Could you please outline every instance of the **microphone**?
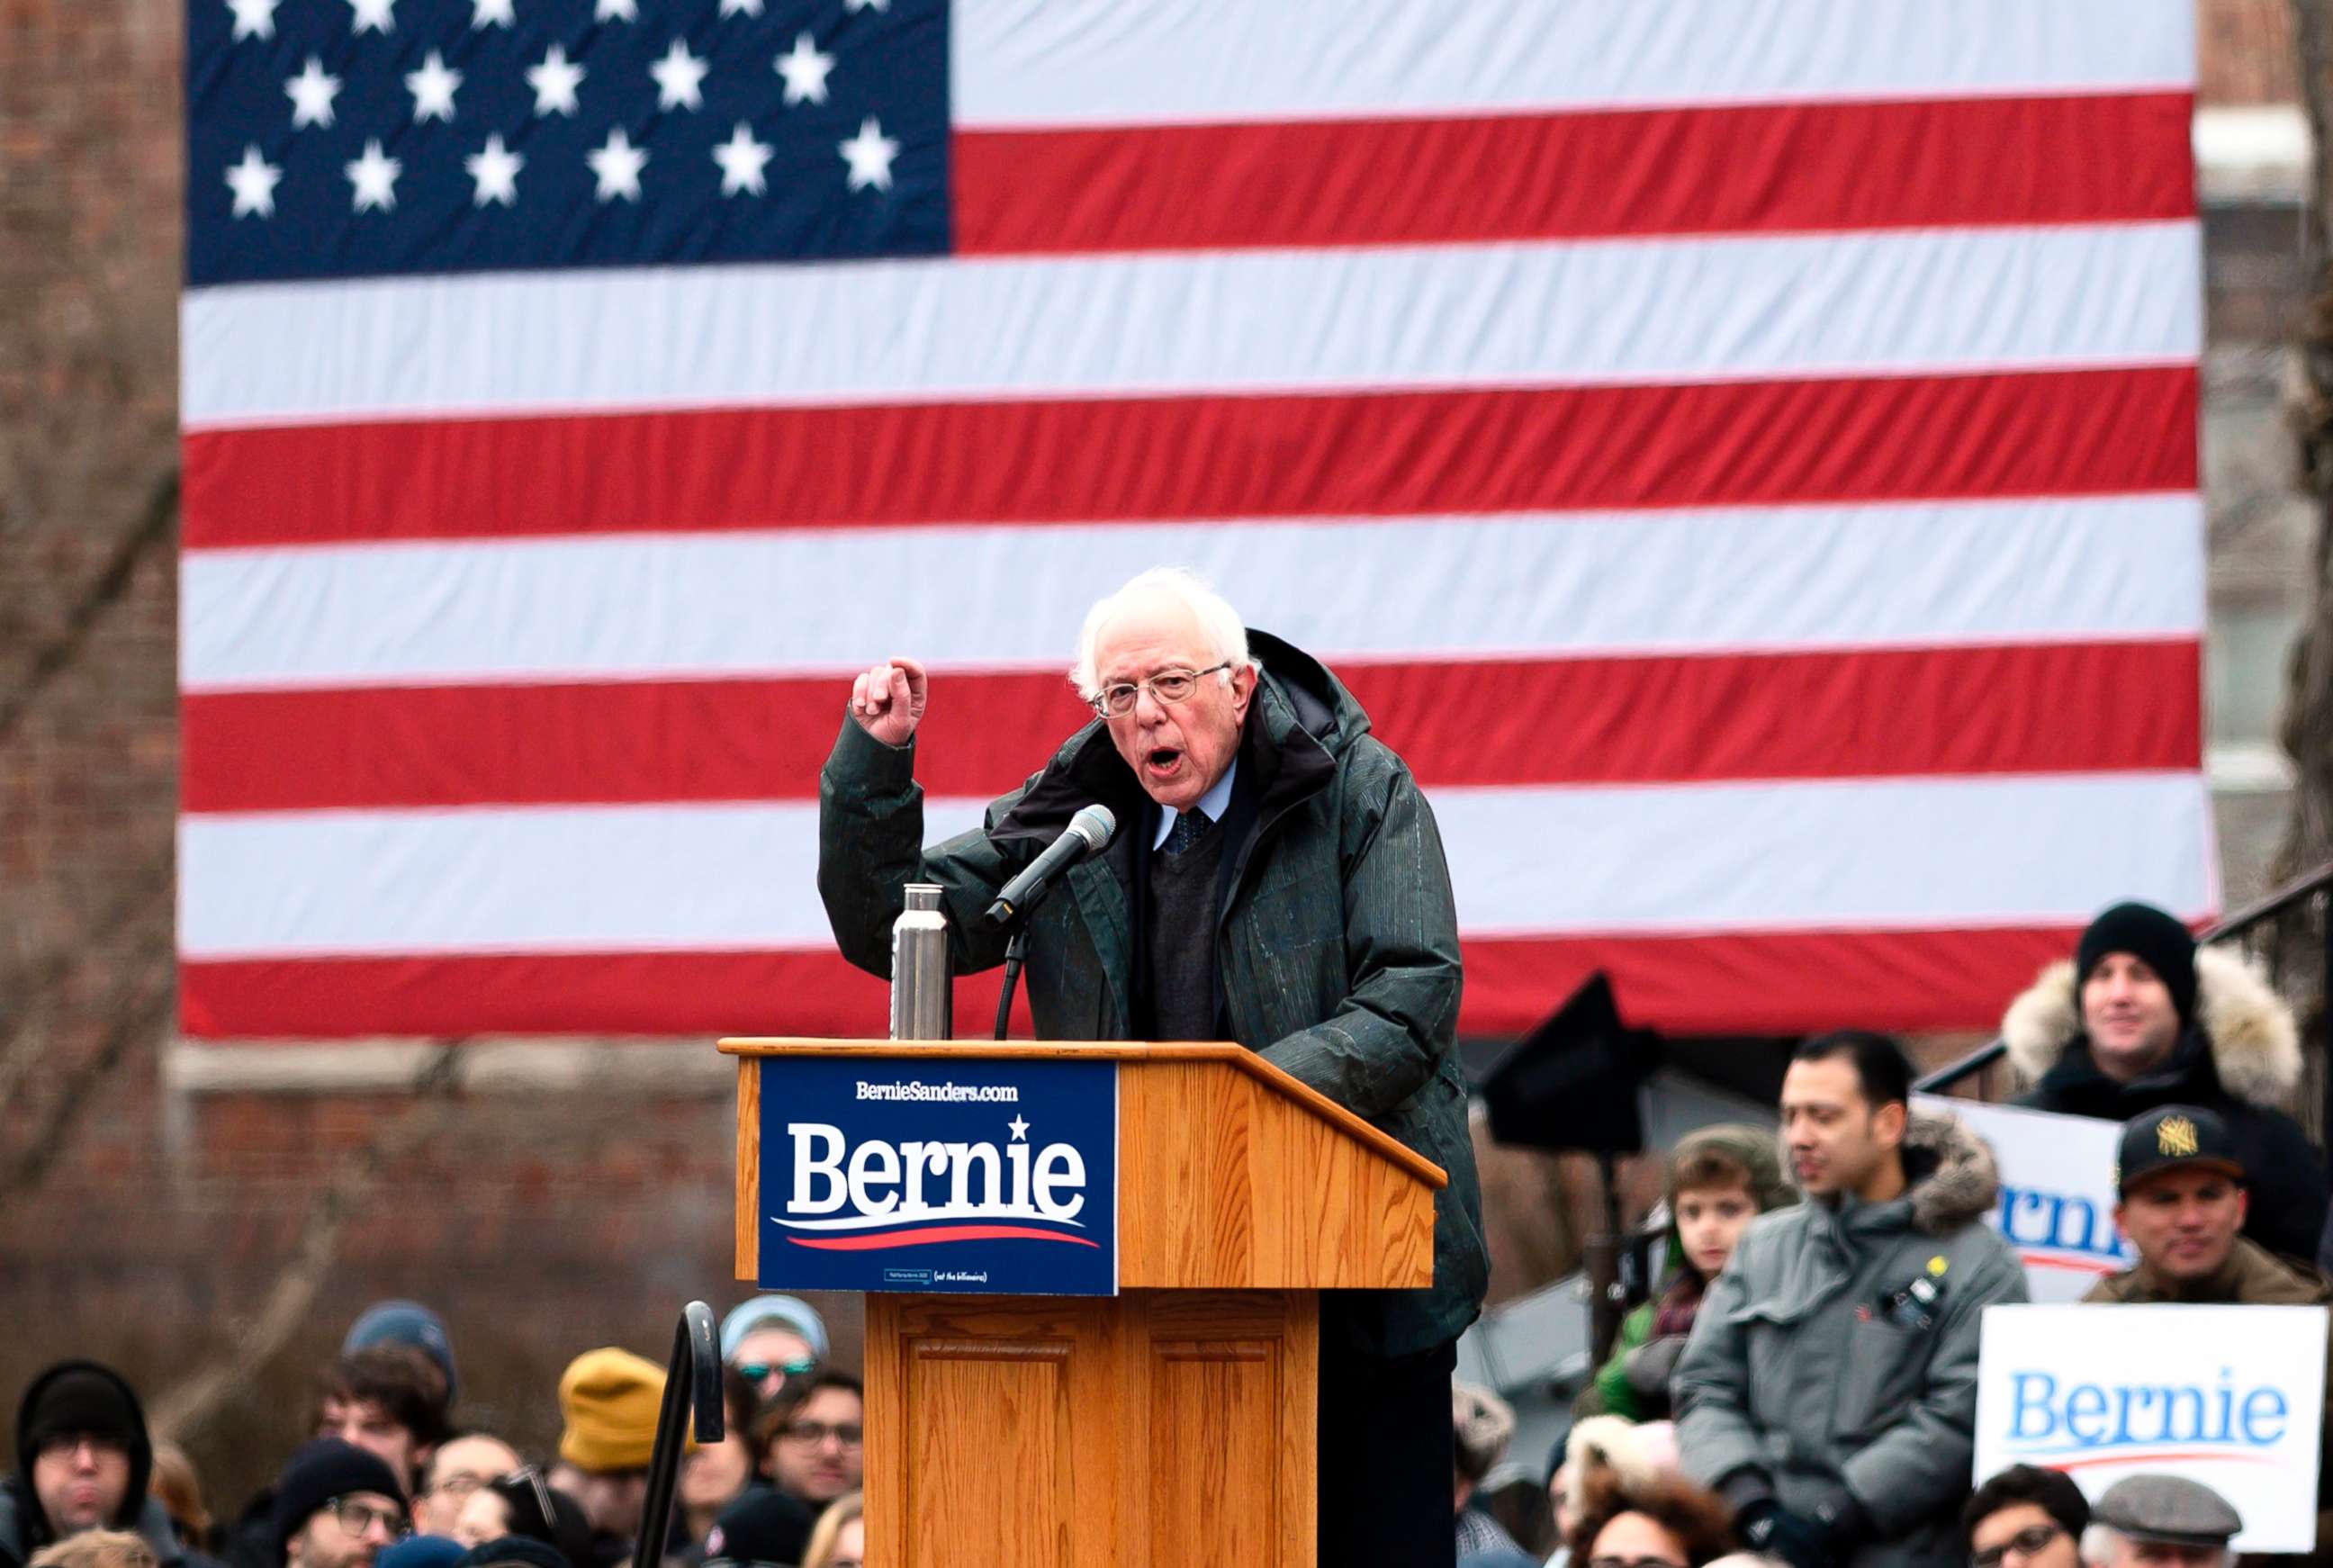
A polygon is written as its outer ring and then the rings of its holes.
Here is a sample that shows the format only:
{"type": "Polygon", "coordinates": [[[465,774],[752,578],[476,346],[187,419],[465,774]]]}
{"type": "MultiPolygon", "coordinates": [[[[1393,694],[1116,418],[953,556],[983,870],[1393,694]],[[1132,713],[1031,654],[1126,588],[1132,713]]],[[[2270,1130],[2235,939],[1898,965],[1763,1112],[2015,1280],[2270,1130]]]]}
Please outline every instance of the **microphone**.
{"type": "Polygon", "coordinates": [[[1093,803],[1078,810],[1062,833],[1006,885],[985,913],[996,924],[1006,924],[1041,901],[1055,876],[1108,846],[1117,826],[1113,813],[1102,804],[1093,803]]]}

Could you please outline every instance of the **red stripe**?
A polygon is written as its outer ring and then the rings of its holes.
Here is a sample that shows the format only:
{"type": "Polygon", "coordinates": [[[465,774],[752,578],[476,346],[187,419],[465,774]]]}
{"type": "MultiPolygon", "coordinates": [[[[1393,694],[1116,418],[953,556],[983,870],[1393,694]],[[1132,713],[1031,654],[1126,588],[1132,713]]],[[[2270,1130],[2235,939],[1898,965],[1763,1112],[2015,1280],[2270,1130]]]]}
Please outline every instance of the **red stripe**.
{"type": "Polygon", "coordinates": [[[2189,217],[2195,210],[2187,92],[1947,101],[1799,103],[1493,116],[957,132],[951,146],[956,246],[966,253],[1041,253],[1445,243],[1605,236],[2110,222],[2189,217]]]}
{"type": "Polygon", "coordinates": [[[185,438],[185,540],[190,549],[427,539],[907,524],[1424,515],[2194,491],[2197,485],[2196,370],[2184,366],[2016,373],[1675,385],[740,409],[406,422],[194,433],[185,438]]]}
{"type": "MultiPolygon", "coordinates": [[[[1636,784],[1751,779],[2197,769],[2201,757],[2198,644],[2182,640],[1759,655],[1339,665],[1375,726],[1427,786],[1636,784]]],[[[816,798],[818,773],[840,722],[844,682],[825,678],[193,694],[183,698],[182,805],[188,813],[816,798]]],[[[988,798],[1019,784],[1090,716],[1058,674],[944,675],[918,747],[917,774],[934,794],[988,798]]]]}
{"type": "MultiPolygon", "coordinates": [[[[828,952],[639,953],[257,960],[182,960],[179,970],[181,1026],[191,1037],[237,1038],[501,1034],[880,1035],[886,1032],[887,987],[828,952]]],[[[1903,1031],[1992,1028],[2006,1002],[2047,962],[2071,951],[2079,922],[2060,928],[1973,931],[1732,933],[1697,937],[1586,937],[1468,941],[1462,1030],[1475,1034],[1511,1034],[1536,1024],[1596,967],[1608,970],[1628,1020],[1674,1033],[1792,1034],[1849,1024],[1903,1031]]],[[[994,971],[960,980],[955,991],[957,1038],[988,1036],[998,980],[994,971]]],[[[1016,1010],[1016,1029],[1027,1032],[1025,1001],[1016,1010]]]]}
{"type": "Polygon", "coordinates": [[[1096,1241],[1031,1227],[1002,1225],[971,1225],[933,1227],[922,1230],[813,1238],[790,1236],[786,1239],[792,1245],[814,1249],[855,1251],[883,1250],[940,1243],[990,1239],[1040,1239],[1099,1247],[1096,1241]]]}

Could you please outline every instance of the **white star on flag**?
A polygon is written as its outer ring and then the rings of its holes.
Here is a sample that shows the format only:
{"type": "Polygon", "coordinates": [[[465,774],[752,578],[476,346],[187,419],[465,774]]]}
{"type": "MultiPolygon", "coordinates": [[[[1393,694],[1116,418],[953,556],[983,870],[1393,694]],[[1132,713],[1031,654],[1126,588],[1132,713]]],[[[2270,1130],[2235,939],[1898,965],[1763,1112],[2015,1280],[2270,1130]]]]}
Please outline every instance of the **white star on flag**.
{"type": "Polygon", "coordinates": [[[353,14],[351,34],[362,34],[368,30],[385,34],[393,31],[394,24],[392,12],[395,0],[349,0],[353,14]]]}
{"type": "Polygon", "coordinates": [[[854,14],[865,10],[871,10],[887,13],[889,8],[889,0],[845,0],[846,13],[854,14]]]}
{"type": "Polygon", "coordinates": [[[234,192],[233,216],[238,218],[250,213],[267,218],[274,212],[274,190],[283,173],[282,167],[265,163],[255,144],[248,144],[242,161],[226,170],[226,181],[234,192]]]}
{"type": "Polygon", "coordinates": [[[702,108],[701,82],[710,68],[706,59],[692,55],[682,39],[675,38],[667,54],[650,66],[650,73],[658,85],[658,107],[665,110],[679,108],[696,110],[702,108]]]}
{"type": "Polygon", "coordinates": [[[596,0],[594,21],[619,20],[638,21],[637,0],[596,0]]]}
{"type": "Polygon", "coordinates": [[[883,136],[877,117],[866,117],[857,137],[838,143],[839,150],[850,166],[847,189],[855,191],[869,188],[888,191],[892,184],[890,166],[901,149],[898,139],[883,136]]]}
{"type": "Polygon", "coordinates": [[[725,18],[733,14],[742,14],[757,17],[763,14],[764,0],[720,0],[717,16],[725,18]]]}
{"type": "Polygon", "coordinates": [[[462,73],[447,69],[438,50],[432,50],[427,54],[421,69],[405,75],[404,81],[415,100],[414,119],[417,123],[435,118],[450,123],[454,117],[454,95],[463,81],[462,73]]]}
{"type": "Polygon", "coordinates": [[[541,63],[526,70],[526,79],[536,94],[535,114],[541,116],[555,112],[572,117],[579,109],[577,91],[586,73],[585,68],[568,60],[562,44],[553,43],[541,63]]]}
{"type": "Polygon", "coordinates": [[[1017,1112],[1015,1118],[1007,1124],[1011,1131],[1013,1141],[1025,1141],[1028,1124],[1017,1112]]]}
{"type": "Polygon", "coordinates": [[[394,183],[401,172],[401,161],[385,157],[379,139],[368,139],[362,157],[343,166],[353,188],[353,210],[360,212],[371,209],[389,210],[395,207],[394,183]]]}
{"type": "Polygon", "coordinates": [[[281,0],[226,0],[235,18],[230,42],[240,41],[248,37],[265,39],[273,37],[274,33],[273,14],[281,0]]]}
{"type": "Polygon", "coordinates": [[[835,56],[817,50],[810,33],[800,33],[791,52],[776,58],[774,67],[784,80],[783,101],[787,106],[803,102],[824,103],[828,98],[826,79],[835,64],[835,56]]]}
{"type": "Polygon", "coordinates": [[[481,207],[489,204],[515,205],[515,178],[526,160],[523,157],[507,149],[500,133],[491,134],[481,151],[466,159],[464,166],[475,183],[473,204],[481,207]]]}
{"type": "Polygon", "coordinates": [[[763,168],[773,155],[773,146],[755,140],[744,121],[738,122],[729,141],[714,146],[711,156],[723,170],[722,191],[725,197],[739,194],[763,195],[766,189],[763,168]]]}
{"type": "Polygon", "coordinates": [[[334,122],[333,101],[341,85],[339,77],[325,73],[317,56],[311,54],[301,75],[286,80],[286,91],[293,104],[292,125],[293,129],[312,125],[330,128],[334,122]]]}
{"type": "Polygon", "coordinates": [[[514,0],[474,0],[474,15],[472,25],[474,31],[494,25],[507,29],[514,25],[514,0]]]}
{"type": "Polygon", "coordinates": [[[649,156],[647,150],[631,145],[622,126],[611,128],[605,144],[587,154],[587,161],[598,178],[597,199],[603,202],[620,197],[637,203],[641,195],[640,172],[649,156]]]}

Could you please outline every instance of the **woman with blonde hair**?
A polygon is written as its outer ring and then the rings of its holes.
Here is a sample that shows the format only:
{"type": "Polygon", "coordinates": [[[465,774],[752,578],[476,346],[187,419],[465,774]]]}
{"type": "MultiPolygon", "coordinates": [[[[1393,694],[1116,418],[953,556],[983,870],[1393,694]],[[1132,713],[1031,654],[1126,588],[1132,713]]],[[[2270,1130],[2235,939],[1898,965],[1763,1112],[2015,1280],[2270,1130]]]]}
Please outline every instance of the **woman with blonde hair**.
{"type": "Polygon", "coordinates": [[[142,1537],[128,1531],[93,1530],[82,1532],[41,1549],[30,1557],[25,1568],[157,1568],[156,1554],[142,1537]]]}
{"type": "Polygon", "coordinates": [[[865,1568],[863,1493],[852,1492],[836,1499],[819,1518],[809,1542],[802,1568],[865,1568]]]}

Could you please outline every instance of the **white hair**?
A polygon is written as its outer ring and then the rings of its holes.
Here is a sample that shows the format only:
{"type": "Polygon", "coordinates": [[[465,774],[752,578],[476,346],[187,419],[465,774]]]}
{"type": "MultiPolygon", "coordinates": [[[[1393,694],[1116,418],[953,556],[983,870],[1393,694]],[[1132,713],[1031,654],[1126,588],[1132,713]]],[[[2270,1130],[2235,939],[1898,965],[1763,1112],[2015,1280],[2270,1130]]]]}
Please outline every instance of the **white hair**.
{"type": "Polygon", "coordinates": [[[1250,655],[1244,624],[1237,611],[1198,573],[1183,567],[1161,566],[1146,570],[1090,607],[1079,635],[1076,659],[1069,677],[1081,697],[1090,702],[1100,694],[1096,656],[1099,636],[1109,623],[1139,599],[1163,597],[1183,605],[1197,619],[1217,660],[1232,666],[1220,674],[1226,686],[1240,667],[1261,670],[1261,662],[1250,655]]]}
{"type": "MultiPolygon", "coordinates": [[[[2092,1523],[2085,1528],[2079,1541],[2079,1554],[2088,1568],[2117,1568],[2124,1561],[2123,1551],[2129,1540],[2124,1532],[2103,1523],[2092,1523]]],[[[2221,1568],[2233,1568],[2240,1555],[2232,1547],[2218,1554],[2221,1568]]]]}

